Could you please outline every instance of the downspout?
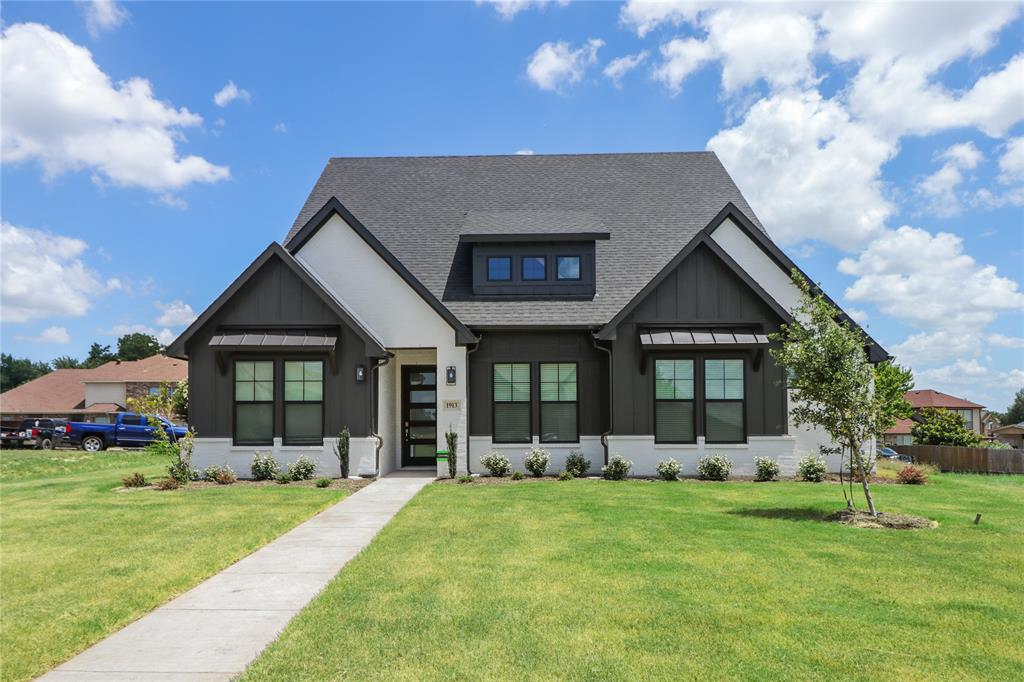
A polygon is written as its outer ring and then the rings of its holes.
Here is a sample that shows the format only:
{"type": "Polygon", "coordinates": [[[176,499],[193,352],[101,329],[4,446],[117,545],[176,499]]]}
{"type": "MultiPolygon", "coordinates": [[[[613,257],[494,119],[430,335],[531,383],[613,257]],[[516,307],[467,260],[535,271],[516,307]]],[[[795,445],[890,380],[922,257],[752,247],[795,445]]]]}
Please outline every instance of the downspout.
{"type": "Polygon", "coordinates": [[[377,403],[377,391],[375,390],[379,379],[379,374],[378,370],[390,361],[391,356],[389,355],[382,359],[378,358],[371,368],[370,396],[371,410],[371,425],[370,434],[377,442],[375,449],[375,469],[374,476],[379,478],[380,472],[380,454],[383,444],[383,439],[377,432],[379,417],[379,406],[377,403]]]}
{"type": "Polygon", "coordinates": [[[602,433],[600,437],[604,453],[604,464],[607,465],[609,461],[609,447],[607,438],[612,433],[614,426],[614,398],[613,379],[614,375],[613,371],[612,354],[611,349],[599,345],[596,333],[592,335],[592,341],[595,348],[607,354],[608,358],[608,378],[609,388],[608,395],[609,425],[608,430],[602,433]]]}
{"type": "Polygon", "coordinates": [[[482,334],[480,334],[472,348],[467,347],[466,356],[466,366],[465,370],[466,376],[466,412],[467,422],[465,450],[466,454],[466,474],[471,475],[470,463],[471,413],[472,400],[471,399],[471,386],[470,355],[478,350],[482,339],[482,334]]]}

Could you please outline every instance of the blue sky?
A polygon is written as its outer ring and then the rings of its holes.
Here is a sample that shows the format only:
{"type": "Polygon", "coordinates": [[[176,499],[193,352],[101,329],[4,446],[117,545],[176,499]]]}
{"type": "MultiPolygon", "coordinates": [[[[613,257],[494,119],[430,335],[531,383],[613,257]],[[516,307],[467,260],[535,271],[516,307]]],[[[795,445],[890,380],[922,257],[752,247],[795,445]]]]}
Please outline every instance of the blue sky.
{"type": "Polygon", "coordinates": [[[145,329],[173,337],[271,241],[281,240],[329,156],[715,150],[774,237],[900,360],[914,367],[920,388],[938,388],[1002,410],[1024,379],[1024,212],[1024,21],[1016,4],[802,5],[771,6],[614,3],[27,3],[7,2],[4,8],[3,168],[3,351],[43,360],[85,353],[91,342],[112,343],[126,330],[145,329]],[[236,87],[234,100],[214,99],[230,82],[236,87]]]}

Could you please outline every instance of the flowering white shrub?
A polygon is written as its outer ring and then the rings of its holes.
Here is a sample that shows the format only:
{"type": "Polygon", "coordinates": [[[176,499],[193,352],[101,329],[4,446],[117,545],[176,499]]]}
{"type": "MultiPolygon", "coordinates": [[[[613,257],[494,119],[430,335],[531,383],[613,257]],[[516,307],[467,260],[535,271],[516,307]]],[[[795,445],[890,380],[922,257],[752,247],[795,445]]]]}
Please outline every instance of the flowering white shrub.
{"type": "Polygon", "coordinates": [[[574,448],[566,458],[565,471],[578,478],[586,476],[591,466],[591,461],[585,458],[581,450],[574,448]]]}
{"type": "Polygon", "coordinates": [[[721,455],[713,455],[715,456],[701,458],[698,463],[697,468],[699,478],[703,480],[711,480],[724,481],[728,479],[731,472],[732,464],[730,460],[726,457],[721,455]]]}
{"type": "Polygon", "coordinates": [[[524,462],[524,467],[536,477],[542,477],[546,470],[550,459],[549,452],[543,449],[534,447],[527,452],[524,462]]]}
{"type": "Polygon", "coordinates": [[[756,469],[755,476],[755,481],[769,481],[776,480],[780,473],[780,467],[777,461],[764,457],[755,457],[754,461],[756,469]]]}
{"type": "Polygon", "coordinates": [[[251,467],[251,471],[252,479],[257,481],[274,479],[281,470],[278,463],[271,453],[262,454],[264,453],[257,452],[254,457],[251,467]]]}
{"type": "Polygon", "coordinates": [[[205,468],[202,473],[202,479],[206,481],[219,483],[223,485],[233,483],[237,480],[236,476],[232,469],[226,465],[212,465],[205,468]]]}
{"type": "Polygon", "coordinates": [[[483,466],[488,469],[492,476],[500,477],[507,476],[511,471],[511,465],[507,457],[496,451],[492,451],[480,459],[483,466]]]}
{"type": "Polygon", "coordinates": [[[672,481],[677,480],[681,472],[682,468],[679,462],[673,458],[669,458],[659,462],[656,467],[657,472],[661,478],[667,481],[672,481]]]}
{"type": "Polygon", "coordinates": [[[307,456],[303,455],[289,465],[287,471],[291,479],[296,481],[312,479],[316,471],[316,463],[307,456]]]}
{"type": "Polygon", "coordinates": [[[633,464],[631,461],[627,460],[617,453],[610,457],[607,465],[603,466],[601,470],[604,478],[608,480],[624,480],[628,474],[633,464]]]}
{"type": "Polygon", "coordinates": [[[805,481],[812,482],[820,482],[824,480],[826,472],[826,465],[824,460],[820,457],[809,454],[798,461],[797,472],[798,477],[805,481]]]}

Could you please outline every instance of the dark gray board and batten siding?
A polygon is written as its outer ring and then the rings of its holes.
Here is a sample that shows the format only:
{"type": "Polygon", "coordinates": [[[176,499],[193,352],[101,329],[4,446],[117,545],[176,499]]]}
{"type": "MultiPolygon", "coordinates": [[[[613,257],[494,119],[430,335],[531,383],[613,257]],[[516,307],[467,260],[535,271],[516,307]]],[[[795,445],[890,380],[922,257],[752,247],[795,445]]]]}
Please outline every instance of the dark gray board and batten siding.
{"type": "MultiPolygon", "coordinates": [[[[649,435],[654,433],[654,358],[659,357],[693,357],[700,361],[706,358],[741,357],[745,359],[745,383],[747,436],[787,434],[787,409],[784,373],[764,348],[759,369],[754,371],[755,350],[705,350],[690,352],[657,352],[644,354],[644,373],[640,372],[641,352],[638,328],[671,325],[706,325],[756,326],[768,333],[777,331],[782,320],[754,291],[706,246],[700,245],[678,265],[617,327],[616,340],[612,343],[614,422],[614,435],[649,435]]],[[[696,401],[698,434],[702,434],[703,406],[696,401]]]]}
{"type": "Polygon", "coordinates": [[[596,436],[606,431],[608,420],[608,383],[607,354],[594,349],[591,332],[551,331],[511,332],[488,331],[483,333],[478,349],[470,355],[470,436],[488,436],[492,435],[493,367],[495,363],[518,362],[531,362],[531,422],[533,435],[539,435],[539,362],[577,362],[577,391],[579,406],[578,430],[581,436],[596,436]]]}
{"type": "MultiPolygon", "coordinates": [[[[378,374],[369,372],[372,360],[368,359],[364,341],[336,315],[316,292],[311,289],[290,269],[279,260],[270,258],[231,298],[221,309],[188,340],[190,396],[189,421],[199,437],[230,438],[233,434],[233,359],[238,358],[267,359],[324,359],[324,432],[328,437],[347,425],[353,436],[364,437],[370,434],[370,383],[355,383],[356,366],[365,365],[372,378],[378,374]],[[224,353],[228,370],[222,374],[216,363],[215,350],[208,345],[211,338],[223,328],[252,329],[285,327],[333,329],[338,337],[336,351],[337,373],[332,372],[324,354],[312,352],[283,353],[237,352],[224,353]]],[[[275,413],[275,438],[283,435],[283,408],[278,398],[275,413]]],[[[283,368],[278,362],[275,367],[275,389],[279,399],[283,391],[283,368]]]]}

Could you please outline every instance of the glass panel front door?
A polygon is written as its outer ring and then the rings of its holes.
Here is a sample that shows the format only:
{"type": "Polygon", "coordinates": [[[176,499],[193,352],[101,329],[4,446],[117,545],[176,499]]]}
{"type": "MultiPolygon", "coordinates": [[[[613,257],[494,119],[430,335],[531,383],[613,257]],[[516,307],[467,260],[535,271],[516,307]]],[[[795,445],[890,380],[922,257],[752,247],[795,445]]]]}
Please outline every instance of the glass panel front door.
{"type": "Polygon", "coordinates": [[[431,466],[435,464],[437,445],[437,375],[435,366],[402,366],[402,466],[431,466]]]}

